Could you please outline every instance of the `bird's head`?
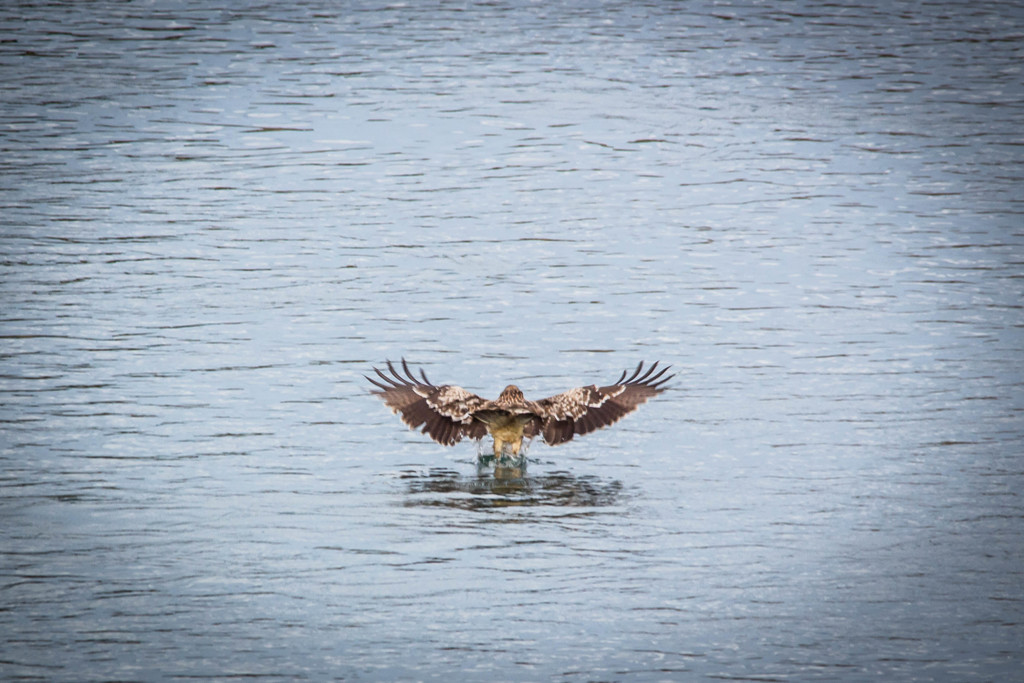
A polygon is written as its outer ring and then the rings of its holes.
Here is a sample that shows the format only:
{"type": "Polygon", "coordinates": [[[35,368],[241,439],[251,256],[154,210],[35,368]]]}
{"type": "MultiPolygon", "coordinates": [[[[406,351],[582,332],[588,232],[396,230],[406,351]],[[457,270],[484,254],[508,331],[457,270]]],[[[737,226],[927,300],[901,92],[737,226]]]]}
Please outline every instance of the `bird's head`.
{"type": "Polygon", "coordinates": [[[523,404],[525,400],[523,393],[516,385],[508,385],[501,393],[497,401],[498,404],[504,406],[517,406],[523,404]]]}

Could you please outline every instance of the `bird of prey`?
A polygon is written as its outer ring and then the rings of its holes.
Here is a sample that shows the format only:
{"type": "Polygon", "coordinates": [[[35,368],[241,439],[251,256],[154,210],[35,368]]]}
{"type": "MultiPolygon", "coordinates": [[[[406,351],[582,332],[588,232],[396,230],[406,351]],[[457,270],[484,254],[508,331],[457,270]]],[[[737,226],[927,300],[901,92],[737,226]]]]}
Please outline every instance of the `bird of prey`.
{"type": "Polygon", "coordinates": [[[496,400],[487,400],[458,386],[432,384],[421,369],[417,378],[403,358],[400,371],[387,360],[387,372],[374,367],[377,378],[363,376],[380,390],[372,390],[413,430],[423,425],[421,431],[440,444],[448,446],[456,444],[464,437],[481,440],[487,433],[492,436],[495,459],[501,458],[507,446],[513,456],[519,455],[523,440],[540,435],[548,445],[554,446],[615,423],[664,389],[663,385],[675,375],[665,376],[668,366],[657,371],[657,361],[645,371],[642,361],[627,379],[627,370],[611,385],[600,387],[593,385],[571,389],[563,393],[536,401],[528,401],[516,385],[508,385],[496,400]]]}

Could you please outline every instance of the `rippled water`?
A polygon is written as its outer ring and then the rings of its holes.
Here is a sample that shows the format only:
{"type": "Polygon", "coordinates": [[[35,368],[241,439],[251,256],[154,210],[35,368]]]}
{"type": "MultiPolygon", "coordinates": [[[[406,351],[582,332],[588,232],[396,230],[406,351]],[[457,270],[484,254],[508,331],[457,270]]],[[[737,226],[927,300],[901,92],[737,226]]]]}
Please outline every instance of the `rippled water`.
{"type": "Polygon", "coordinates": [[[543,680],[1012,680],[1024,664],[1024,374],[1024,226],[1022,205],[1024,8],[1019,2],[849,3],[255,3],[233,9],[160,1],[7,4],[0,11],[0,241],[3,255],[0,390],[1,677],[7,680],[305,679],[310,680],[543,680]],[[512,381],[534,398],[614,377],[643,358],[674,365],[673,388],[617,426],[554,449],[534,442],[526,471],[478,469],[472,442],[445,450],[406,428],[366,391],[370,366],[404,355],[432,377],[491,397],[512,381]]]}

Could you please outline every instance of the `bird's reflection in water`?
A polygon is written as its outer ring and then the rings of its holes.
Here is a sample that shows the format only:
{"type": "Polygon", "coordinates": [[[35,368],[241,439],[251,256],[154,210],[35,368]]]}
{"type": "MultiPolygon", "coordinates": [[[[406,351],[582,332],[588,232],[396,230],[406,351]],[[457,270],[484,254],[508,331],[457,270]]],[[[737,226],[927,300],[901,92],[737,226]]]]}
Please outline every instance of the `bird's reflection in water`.
{"type": "Polygon", "coordinates": [[[408,506],[448,507],[475,510],[522,506],[590,507],[610,506],[617,503],[623,491],[623,484],[617,480],[607,481],[595,476],[577,476],[565,471],[559,471],[529,476],[525,458],[515,461],[503,457],[496,465],[492,456],[478,460],[476,476],[466,476],[455,470],[444,468],[432,468],[425,473],[408,471],[400,475],[406,482],[407,491],[410,496],[406,502],[408,506]]]}

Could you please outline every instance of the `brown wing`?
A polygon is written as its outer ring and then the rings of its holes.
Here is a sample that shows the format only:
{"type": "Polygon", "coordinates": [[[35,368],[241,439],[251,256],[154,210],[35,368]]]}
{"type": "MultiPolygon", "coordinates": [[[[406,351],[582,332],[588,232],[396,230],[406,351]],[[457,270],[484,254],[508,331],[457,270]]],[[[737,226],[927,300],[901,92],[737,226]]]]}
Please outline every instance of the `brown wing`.
{"type": "Polygon", "coordinates": [[[603,387],[592,386],[576,388],[555,396],[537,401],[543,412],[543,421],[540,427],[545,443],[553,446],[569,441],[576,435],[583,435],[612,424],[633,411],[650,398],[664,390],[662,385],[675,375],[664,376],[670,366],[666,366],[656,373],[657,361],[644,373],[642,361],[627,379],[624,371],[616,383],[603,387]]]}
{"type": "Polygon", "coordinates": [[[369,377],[365,378],[381,390],[372,392],[383,400],[411,428],[415,429],[423,425],[422,431],[438,443],[449,446],[457,443],[465,436],[477,439],[486,435],[486,426],[472,419],[473,411],[488,401],[459,387],[450,385],[436,386],[430,383],[422,369],[418,380],[411,372],[404,358],[401,363],[404,376],[387,360],[388,374],[379,369],[372,368],[380,380],[369,377]]]}

